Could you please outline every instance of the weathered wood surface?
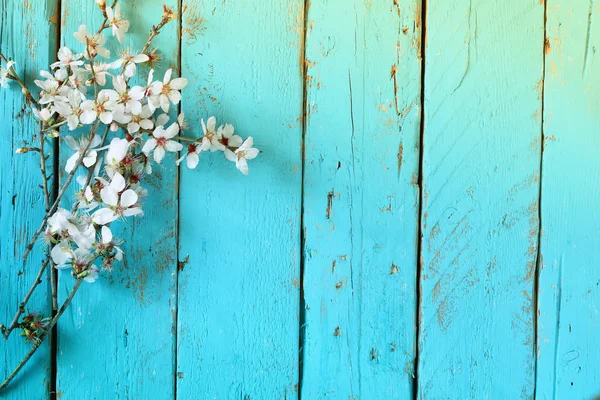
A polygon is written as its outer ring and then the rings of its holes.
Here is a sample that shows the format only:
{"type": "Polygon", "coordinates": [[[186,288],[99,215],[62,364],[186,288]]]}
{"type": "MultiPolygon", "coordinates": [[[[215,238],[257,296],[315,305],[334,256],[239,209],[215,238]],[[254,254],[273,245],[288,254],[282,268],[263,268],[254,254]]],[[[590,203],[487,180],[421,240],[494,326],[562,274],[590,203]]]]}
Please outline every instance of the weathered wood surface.
{"type": "Polygon", "coordinates": [[[429,5],[426,12],[427,27],[425,50],[425,113],[423,147],[422,225],[418,385],[418,398],[529,398],[533,395],[535,375],[534,340],[534,288],[536,269],[539,223],[538,215],[541,142],[541,83],[543,66],[544,6],[536,0],[512,0],[499,3],[464,0],[452,0],[429,5]]]}
{"type": "MultiPolygon", "coordinates": [[[[174,369],[176,290],[177,181],[173,155],[169,155],[161,166],[154,165],[153,172],[146,185],[150,195],[144,200],[145,217],[130,219],[131,225],[119,224],[122,228],[114,231],[115,236],[125,239],[126,263],[93,284],[87,284],[78,294],[65,316],[59,322],[59,337],[57,355],[57,392],[66,399],[93,399],[112,398],[137,399],[173,399],[175,389],[174,369]]],[[[152,25],[158,23],[161,17],[163,0],[129,0],[122,3],[122,12],[131,22],[131,28],[122,47],[113,36],[107,39],[113,60],[121,48],[140,49],[146,41],[152,25]]],[[[74,49],[83,50],[72,34],[82,23],[95,31],[100,26],[101,14],[95,2],[86,0],[62,0],[62,43],[74,49]]],[[[154,75],[158,80],[169,67],[178,68],[178,42],[173,40],[177,36],[178,28],[176,22],[166,26],[152,44],[160,49],[161,62],[154,75]]],[[[66,271],[59,271],[59,298],[67,295],[74,281],[66,271]]],[[[61,158],[70,156],[73,152],[66,146],[61,147],[61,158]]],[[[147,69],[145,75],[137,77],[143,85],[147,80],[147,69]]],[[[177,10],[177,1],[171,0],[166,3],[177,10]]],[[[109,29],[104,36],[111,36],[109,29]]]]}
{"type": "MultiPolygon", "coordinates": [[[[589,398],[600,395],[598,332],[600,242],[599,75],[596,53],[600,5],[593,0],[508,0],[500,3],[472,0],[451,0],[433,3],[419,0],[327,0],[271,2],[264,0],[168,0],[166,4],[185,13],[155,40],[164,58],[154,77],[171,67],[190,79],[181,106],[192,128],[187,135],[201,135],[200,119],[216,115],[218,123],[233,123],[240,135],[252,135],[262,152],[246,178],[218,154],[203,154],[198,170],[172,168],[173,157],[154,170],[144,216],[116,234],[127,240],[128,263],[94,284],[86,284],[59,325],[54,381],[51,349],[46,344],[2,398],[48,398],[54,384],[61,399],[228,399],[589,398]]],[[[30,115],[21,115],[22,102],[18,89],[0,90],[0,323],[9,319],[32,278],[42,253],[33,253],[31,268],[23,270],[16,264],[25,242],[44,212],[36,157],[12,155],[35,128],[30,115]]],[[[81,51],[72,34],[82,22],[97,29],[99,12],[94,0],[0,1],[0,48],[19,61],[17,69],[30,79],[53,60],[58,41],[81,51]]],[[[122,0],[122,11],[133,24],[127,43],[139,48],[160,16],[162,0],[122,0]]],[[[16,334],[1,346],[0,374],[7,374],[28,348],[16,334]]],[[[49,284],[43,284],[30,307],[49,312],[49,284]]],[[[59,296],[64,299],[73,282],[68,273],[60,272],[59,296]]],[[[59,151],[62,159],[70,155],[65,146],[59,151]]]]}
{"type": "MultiPolygon", "coordinates": [[[[37,123],[32,113],[23,111],[25,105],[20,89],[8,90],[0,89],[0,321],[8,326],[18,308],[19,303],[35,279],[43,256],[39,248],[33,251],[27,268],[23,268],[22,255],[32,235],[37,230],[44,213],[44,195],[38,186],[42,183],[38,155],[29,156],[15,155],[15,150],[20,147],[37,146],[37,123]]],[[[36,90],[32,80],[37,79],[38,71],[55,61],[57,29],[56,0],[49,0],[38,4],[32,1],[19,1],[1,0],[0,5],[0,47],[3,53],[17,61],[15,68],[32,92],[36,90]]],[[[39,399],[47,397],[50,389],[51,367],[50,345],[45,343],[14,383],[2,396],[13,399],[39,399]]],[[[31,346],[19,335],[21,330],[15,329],[7,342],[0,338],[0,379],[9,374],[31,346]]],[[[49,275],[46,270],[38,290],[31,299],[25,312],[39,311],[46,316],[51,315],[49,275]]]]}
{"type": "Polygon", "coordinates": [[[600,43],[600,6],[598,2],[583,0],[573,1],[549,0],[547,6],[547,29],[548,42],[546,52],[544,98],[544,124],[545,146],[543,157],[542,192],[542,264],[539,283],[539,308],[537,398],[542,399],[596,399],[600,392],[600,348],[597,343],[600,332],[599,308],[600,304],[600,210],[598,203],[600,196],[599,120],[600,100],[600,66],[596,51],[600,43]]]}
{"type": "Polygon", "coordinates": [[[412,1],[390,2],[339,1],[312,1],[308,10],[305,68],[306,92],[304,192],[304,304],[302,397],[307,399],[412,398],[415,350],[416,294],[416,244],[418,221],[418,192],[417,187],[420,110],[420,53],[421,33],[419,5],[412,1]]]}
{"type": "Polygon", "coordinates": [[[256,147],[263,151],[259,161],[251,162],[249,176],[240,175],[233,164],[217,153],[203,155],[197,170],[181,169],[180,196],[180,261],[189,260],[179,271],[178,314],[177,399],[203,398],[292,398],[297,396],[299,315],[301,179],[301,133],[302,89],[300,70],[303,7],[299,0],[277,3],[266,0],[210,1],[184,1],[186,13],[183,18],[182,71],[191,80],[183,98],[183,110],[194,124],[192,135],[201,136],[200,119],[216,116],[218,124],[231,123],[242,136],[253,135],[256,147]],[[197,19],[203,15],[207,20],[200,32],[197,19]]]}

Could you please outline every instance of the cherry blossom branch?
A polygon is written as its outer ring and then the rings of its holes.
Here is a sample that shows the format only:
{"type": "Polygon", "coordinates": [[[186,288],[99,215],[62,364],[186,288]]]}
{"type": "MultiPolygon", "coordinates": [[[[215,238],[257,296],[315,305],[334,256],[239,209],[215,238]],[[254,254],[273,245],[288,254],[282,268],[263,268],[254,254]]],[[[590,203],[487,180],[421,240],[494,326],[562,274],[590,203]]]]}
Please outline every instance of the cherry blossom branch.
{"type": "Polygon", "coordinates": [[[95,132],[100,123],[96,123],[91,130],[87,142],[77,160],[74,167],[69,174],[66,181],[62,186],[53,204],[45,215],[39,228],[34,234],[25,249],[23,256],[24,261],[23,262],[25,266],[26,260],[38,238],[45,228],[48,220],[56,210],[62,198],[66,192],[79,166],[81,166],[88,150],[95,135],[95,132]]]}
{"type": "Polygon", "coordinates": [[[61,307],[43,331],[32,347],[7,378],[0,385],[0,392],[7,386],[23,367],[38,349],[49,332],[51,332],[58,320],[60,318],[71,302],[74,296],[78,290],[84,278],[77,278],[73,287],[61,307]]]}
{"type": "Polygon", "coordinates": [[[170,104],[178,105],[181,99],[181,91],[189,82],[183,77],[172,77],[172,68],[166,71],[162,80],[153,80],[151,72],[147,86],[129,85],[130,78],[135,75],[136,65],[146,61],[152,66],[148,51],[153,40],[167,23],[177,18],[173,10],[164,5],[161,21],[152,27],[140,54],[126,51],[121,58],[113,62],[93,64],[97,55],[108,59],[110,53],[104,46],[103,30],[112,27],[112,33],[122,44],[130,22],[122,17],[117,0],[109,8],[104,0],[96,0],[105,18],[97,33],[93,36],[83,24],[75,34],[76,39],[86,47],[84,53],[79,54],[64,46],[59,49],[56,62],[39,74],[43,79],[34,81],[41,90],[38,102],[34,99],[14,70],[13,63],[0,54],[6,65],[5,69],[0,68],[0,87],[8,87],[8,80],[15,80],[20,84],[28,105],[41,122],[38,133],[40,148],[17,148],[17,153],[39,151],[46,212],[39,227],[34,233],[23,254],[23,269],[36,242],[44,232],[49,245],[45,250],[47,256],[8,328],[0,323],[0,330],[6,339],[15,328],[23,329],[22,335],[35,342],[29,352],[0,386],[1,391],[13,379],[35,352],[63,314],[83,280],[92,282],[98,278],[99,269],[92,263],[100,258],[103,271],[112,271],[114,261],[125,261],[120,240],[114,239],[110,228],[111,222],[143,214],[141,198],[148,195],[148,190],[141,185],[143,176],[152,173],[151,157],[159,165],[167,153],[177,153],[187,147],[187,153],[175,161],[178,166],[185,158],[188,169],[197,167],[201,152],[218,150],[244,174],[248,174],[248,161],[259,155],[259,150],[253,147],[253,138],[242,139],[230,124],[217,125],[214,116],[202,121],[203,136],[196,138],[184,137],[182,133],[188,126],[182,112],[168,127],[170,104]],[[35,313],[23,316],[28,302],[41,281],[48,264],[62,268],[70,266],[72,274],[77,280],[67,299],[59,309],[56,297],[56,274],[51,274],[53,317],[43,319],[35,313]],[[46,136],[59,137],[61,126],[67,124],[71,131],[81,126],[90,128],[87,137],[77,139],[70,135],[65,137],[65,143],[76,152],[67,160],[65,168],[68,173],[54,200],[50,198],[49,178],[58,179],[57,173],[48,176],[44,146],[46,136]],[[83,165],[89,168],[82,187],[77,193],[78,199],[70,211],[59,206],[77,171],[83,165]],[[108,146],[104,147],[110,130],[117,133],[108,146]],[[100,125],[106,125],[102,138],[96,137],[100,125]],[[106,75],[112,76],[112,87],[106,87],[106,75]],[[107,71],[124,66],[119,75],[107,71]],[[85,88],[93,85],[95,93],[89,94],[85,88]],[[106,164],[102,173],[100,167],[104,159],[106,164]],[[124,135],[118,135],[118,127],[123,130],[124,135]]]}

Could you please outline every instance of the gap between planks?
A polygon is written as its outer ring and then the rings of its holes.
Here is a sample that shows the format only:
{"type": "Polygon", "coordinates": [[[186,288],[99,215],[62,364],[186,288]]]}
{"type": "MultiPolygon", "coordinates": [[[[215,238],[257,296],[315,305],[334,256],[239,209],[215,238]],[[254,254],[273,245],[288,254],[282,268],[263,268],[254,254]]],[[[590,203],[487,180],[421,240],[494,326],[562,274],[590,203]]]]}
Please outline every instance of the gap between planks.
{"type": "Polygon", "coordinates": [[[540,314],[539,305],[539,281],[543,260],[543,255],[541,249],[543,229],[542,224],[542,207],[543,161],[545,142],[544,128],[545,116],[545,90],[546,68],[546,56],[549,44],[547,34],[547,0],[543,0],[543,32],[542,55],[541,107],[540,148],[539,177],[538,200],[538,229],[536,257],[533,285],[533,302],[532,306],[533,314],[533,362],[534,368],[533,385],[533,397],[535,400],[537,393],[538,351],[538,336],[539,332],[538,319],[540,314]]]}
{"type": "Polygon", "coordinates": [[[421,55],[421,76],[420,99],[420,122],[419,145],[418,186],[418,208],[417,231],[417,247],[416,268],[416,314],[415,328],[416,326],[414,364],[413,368],[414,372],[413,378],[412,397],[415,400],[419,399],[419,373],[420,351],[420,335],[422,319],[421,309],[422,305],[422,293],[421,276],[423,264],[422,251],[423,227],[423,189],[424,138],[425,128],[425,90],[426,42],[427,28],[426,21],[428,0],[421,0],[421,13],[420,17],[421,29],[420,35],[421,35],[420,51],[421,55]]]}
{"type": "Polygon", "coordinates": [[[299,311],[298,334],[298,380],[297,387],[298,399],[302,399],[303,368],[304,362],[304,342],[305,336],[304,332],[306,319],[306,314],[304,296],[304,289],[305,239],[304,212],[305,160],[305,141],[307,122],[307,104],[308,98],[307,75],[306,48],[308,21],[310,4],[310,0],[304,0],[302,21],[303,25],[302,38],[300,56],[300,61],[302,84],[302,99],[301,112],[302,116],[301,129],[301,182],[300,205],[300,247],[299,284],[300,288],[299,293],[299,311]]]}
{"type": "MultiPolygon", "coordinates": [[[[176,262],[175,267],[174,309],[172,314],[173,334],[173,364],[172,368],[173,386],[173,392],[174,400],[177,400],[178,366],[178,319],[179,297],[179,274],[183,267],[189,260],[189,255],[184,262],[180,261],[180,204],[181,170],[181,166],[178,166],[175,171],[176,200],[175,237],[176,253],[175,258],[176,262]]],[[[177,21],[178,25],[177,35],[179,40],[178,45],[178,56],[177,60],[178,76],[182,76],[182,48],[183,16],[184,11],[183,4],[184,0],[178,0],[178,17],[177,21]]],[[[178,116],[182,111],[182,101],[178,105],[178,116]]],[[[181,155],[178,152],[178,157],[181,155]]]]}

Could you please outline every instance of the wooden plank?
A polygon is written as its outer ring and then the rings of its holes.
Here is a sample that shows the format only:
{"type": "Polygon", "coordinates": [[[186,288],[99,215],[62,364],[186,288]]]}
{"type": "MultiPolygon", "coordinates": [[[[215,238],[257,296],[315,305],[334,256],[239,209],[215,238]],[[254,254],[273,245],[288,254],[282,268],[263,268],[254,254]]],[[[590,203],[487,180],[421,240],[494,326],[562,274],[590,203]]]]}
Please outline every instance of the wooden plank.
{"type": "Polygon", "coordinates": [[[181,169],[180,203],[180,260],[190,259],[179,274],[177,397],[181,399],[198,398],[293,398],[298,380],[298,339],[301,166],[300,148],[302,88],[298,65],[301,48],[303,7],[300,0],[281,2],[249,0],[227,1],[218,0],[192,1],[184,0],[182,62],[183,74],[191,80],[184,94],[183,109],[192,122],[190,134],[199,137],[202,133],[199,120],[214,115],[219,123],[232,123],[240,136],[254,136],[256,146],[264,152],[251,163],[249,176],[243,176],[221,154],[204,154],[196,170],[181,169]]]}
{"type": "Polygon", "coordinates": [[[543,7],[538,0],[510,0],[499,3],[468,0],[452,0],[429,6],[426,11],[427,27],[425,57],[425,115],[423,179],[422,250],[420,349],[418,370],[419,398],[484,398],[493,393],[495,398],[531,398],[534,390],[534,327],[533,292],[539,229],[538,206],[541,143],[541,105],[540,84],[543,66],[543,7]]]}
{"type": "Polygon", "coordinates": [[[542,195],[542,240],[543,268],[540,274],[537,398],[542,399],[567,398],[595,398],[600,390],[600,349],[597,344],[600,331],[598,316],[600,269],[600,211],[597,206],[600,195],[600,160],[597,153],[600,146],[598,111],[600,107],[600,66],[595,50],[600,43],[600,31],[596,28],[600,21],[600,4],[594,1],[582,0],[572,1],[552,0],[547,2],[547,33],[546,76],[544,88],[544,122],[545,150],[543,156],[542,195]]]}
{"type": "MultiPolygon", "coordinates": [[[[116,397],[130,399],[174,399],[175,297],[176,260],[177,198],[175,156],[169,155],[160,166],[154,165],[153,172],[144,185],[150,192],[143,202],[145,217],[133,218],[115,225],[115,236],[125,239],[126,243],[124,250],[127,255],[127,265],[120,264],[112,274],[82,288],[59,324],[58,375],[57,389],[66,398],[82,399],[116,397]]],[[[163,12],[162,5],[165,0],[133,0],[122,2],[121,12],[132,23],[124,45],[139,51],[147,39],[151,26],[159,22],[163,12]]],[[[82,23],[95,30],[103,19],[95,2],[90,0],[62,0],[63,43],[82,52],[81,46],[75,42],[73,34],[82,23]]],[[[167,25],[152,44],[159,49],[162,60],[154,76],[160,78],[168,67],[178,67],[178,25],[175,21],[167,25]]],[[[67,272],[60,272],[59,295],[65,297],[74,281],[67,272]]],[[[105,31],[114,60],[120,47],[109,31],[105,31]]],[[[148,68],[140,68],[139,82],[146,83],[148,68]]],[[[170,0],[165,3],[177,11],[178,0],[170,0]]],[[[60,157],[70,156],[70,150],[64,145],[60,157]]]]}
{"type": "Polygon", "coordinates": [[[302,397],[307,399],[326,398],[343,399],[374,398],[397,399],[412,398],[413,362],[415,356],[416,280],[418,209],[417,178],[420,116],[421,44],[420,4],[415,1],[381,2],[336,0],[311,2],[307,20],[306,59],[307,106],[305,145],[304,230],[304,290],[305,314],[302,397]]]}
{"type": "MultiPolygon", "coordinates": [[[[21,256],[32,235],[38,227],[45,213],[43,192],[38,186],[42,183],[37,153],[15,155],[15,150],[25,145],[38,147],[36,136],[38,124],[30,112],[24,112],[24,103],[20,87],[13,82],[8,89],[0,89],[0,173],[0,250],[0,321],[8,325],[17,311],[18,305],[33,282],[38,271],[42,258],[41,246],[37,245],[29,258],[28,266],[23,270],[21,256]]],[[[40,69],[46,69],[55,59],[57,30],[56,17],[56,0],[35,3],[31,1],[17,2],[6,1],[0,2],[0,49],[6,56],[11,57],[17,62],[15,68],[33,94],[39,91],[32,81],[37,78],[40,69]]],[[[47,397],[50,386],[50,350],[47,340],[30,361],[0,397],[41,399],[47,397]]],[[[17,328],[8,341],[0,340],[0,380],[9,374],[23,357],[31,345],[24,340],[17,328]]],[[[41,284],[29,302],[26,311],[38,311],[47,316],[51,316],[49,276],[46,272],[41,284]]]]}

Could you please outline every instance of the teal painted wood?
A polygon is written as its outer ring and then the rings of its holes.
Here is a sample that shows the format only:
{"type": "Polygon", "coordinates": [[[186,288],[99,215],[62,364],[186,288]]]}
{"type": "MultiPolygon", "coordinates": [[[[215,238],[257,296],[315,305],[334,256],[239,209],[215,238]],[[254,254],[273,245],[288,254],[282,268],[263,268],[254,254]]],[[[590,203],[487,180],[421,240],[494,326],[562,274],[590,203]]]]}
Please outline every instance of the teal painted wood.
{"type": "Polygon", "coordinates": [[[339,0],[311,2],[307,20],[306,59],[307,108],[305,146],[304,227],[305,231],[304,264],[305,325],[304,330],[302,398],[307,399],[403,399],[412,398],[415,349],[416,289],[418,202],[417,180],[420,115],[421,45],[420,4],[414,1],[372,2],[339,0]]]}
{"type": "MultiPolygon", "coordinates": [[[[23,270],[21,256],[26,246],[45,214],[43,192],[38,186],[42,182],[39,167],[39,156],[35,153],[15,155],[16,148],[26,146],[37,146],[37,123],[30,112],[23,112],[24,103],[20,87],[12,82],[9,89],[0,89],[0,282],[0,321],[8,326],[18,308],[19,303],[31,285],[38,271],[42,258],[41,246],[36,246],[29,259],[27,267],[23,270]]],[[[56,0],[36,2],[0,1],[0,50],[17,62],[15,68],[32,92],[37,93],[36,86],[32,84],[40,69],[46,67],[54,61],[56,36],[56,0]]],[[[47,340],[28,364],[0,397],[14,399],[40,399],[48,396],[50,377],[50,352],[47,340]]],[[[0,380],[9,374],[30,348],[17,328],[7,342],[0,338],[0,380]]],[[[39,311],[46,316],[51,315],[49,276],[46,272],[43,282],[30,300],[26,311],[39,311]]]]}
{"type": "Polygon", "coordinates": [[[600,146],[598,109],[600,111],[600,65],[594,49],[600,44],[600,31],[596,28],[600,21],[600,3],[586,0],[571,1],[553,0],[547,3],[547,33],[549,48],[546,58],[546,76],[544,90],[545,111],[544,116],[545,149],[543,157],[542,194],[542,241],[543,267],[540,274],[537,399],[587,399],[596,398],[600,393],[600,350],[598,343],[600,328],[598,317],[600,270],[600,211],[597,204],[600,194],[600,160],[597,153],[600,146]]]}
{"type": "MultiPolygon", "coordinates": [[[[174,164],[175,156],[169,155],[160,166],[154,165],[153,173],[144,186],[149,190],[149,196],[144,199],[145,216],[133,218],[115,225],[115,235],[126,240],[126,263],[93,284],[85,284],[60,322],[57,363],[57,390],[67,399],[100,399],[113,398],[136,399],[174,399],[175,299],[177,204],[176,171],[174,164]]],[[[121,11],[131,22],[131,29],[125,44],[138,51],[147,40],[151,26],[161,21],[163,0],[132,0],[122,2],[121,11]]],[[[90,0],[62,0],[62,42],[81,52],[81,47],[74,39],[73,34],[82,22],[95,31],[102,21],[100,12],[95,2],[90,0]]],[[[152,44],[160,49],[162,61],[154,76],[159,78],[168,67],[178,67],[177,20],[168,24],[152,44]]],[[[65,297],[74,282],[69,273],[61,270],[59,282],[59,295],[65,297]]],[[[120,47],[108,29],[105,33],[113,56],[120,47]]],[[[141,67],[140,82],[146,83],[148,69],[141,67]]],[[[70,150],[63,145],[60,157],[70,156],[70,150]]],[[[176,10],[178,1],[170,0],[165,3],[176,10]]]]}
{"type": "Polygon", "coordinates": [[[499,3],[463,0],[432,3],[427,9],[427,34],[425,56],[425,108],[423,186],[421,305],[418,378],[419,384],[418,397],[424,399],[453,398],[531,398],[534,390],[534,328],[533,291],[539,226],[538,207],[541,129],[541,99],[539,88],[543,67],[543,7],[538,0],[512,0],[499,3]]]}
{"type": "Polygon", "coordinates": [[[184,6],[182,58],[183,75],[191,81],[183,96],[182,108],[193,125],[189,135],[201,136],[200,119],[215,115],[219,123],[233,123],[238,134],[255,137],[255,146],[263,151],[257,159],[250,162],[250,176],[243,176],[219,154],[204,154],[197,170],[189,170],[182,164],[180,194],[180,260],[190,259],[179,273],[178,317],[177,394],[178,399],[203,398],[240,398],[263,399],[296,397],[298,378],[298,337],[301,179],[301,132],[302,88],[299,64],[301,48],[303,7],[300,0],[278,2],[249,0],[227,1],[218,0],[185,1],[184,6]],[[198,17],[205,17],[206,21],[199,28],[198,17]]]}

